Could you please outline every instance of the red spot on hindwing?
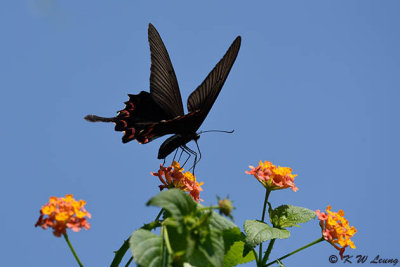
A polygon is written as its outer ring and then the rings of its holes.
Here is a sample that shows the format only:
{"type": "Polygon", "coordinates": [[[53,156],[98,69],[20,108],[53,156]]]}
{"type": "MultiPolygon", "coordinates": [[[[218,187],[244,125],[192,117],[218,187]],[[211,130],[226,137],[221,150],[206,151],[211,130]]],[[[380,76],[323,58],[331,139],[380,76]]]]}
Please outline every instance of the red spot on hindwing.
{"type": "Polygon", "coordinates": [[[130,113],[126,110],[122,110],[120,111],[118,116],[123,117],[129,117],[130,115],[130,113]]]}
{"type": "Polygon", "coordinates": [[[129,132],[129,136],[127,138],[131,140],[132,139],[134,138],[136,130],[134,129],[136,128],[129,128],[127,131],[127,135],[129,132]]]}
{"type": "Polygon", "coordinates": [[[132,112],[135,108],[135,105],[131,102],[125,102],[126,106],[127,111],[128,110],[132,110],[132,112]]]}

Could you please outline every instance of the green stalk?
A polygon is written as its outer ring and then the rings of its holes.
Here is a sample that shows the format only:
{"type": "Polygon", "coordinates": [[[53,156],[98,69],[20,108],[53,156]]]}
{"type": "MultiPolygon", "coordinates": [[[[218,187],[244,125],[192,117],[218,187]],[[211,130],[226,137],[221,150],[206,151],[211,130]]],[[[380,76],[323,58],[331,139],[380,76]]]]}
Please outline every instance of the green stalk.
{"type": "MultiPolygon", "coordinates": [[[[266,192],[265,197],[263,209],[261,221],[264,222],[265,216],[266,206],[268,202],[268,200],[271,190],[267,188],[266,187],[266,192]]],[[[262,243],[260,243],[259,248],[259,259],[258,261],[261,265],[262,261],[262,243]]]]}
{"type": "Polygon", "coordinates": [[[290,256],[307,248],[320,242],[326,240],[322,237],[321,237],[316,240],[296,250],[285,255],[274,261],[267,264],[266,266],[269,266],[290,256]]]}
{"type": "Polygon", "coordinates": [[[157,222],[159,221],[159,219],[164,211],[164,209],[162,208],[154,221],[157,222]]]}
{"type": "Polygon", "coordinates": [[[126,265],[124,266],[127,267],[128,267],[132,261],[133,259],[133,255],[128,261],[126,265]]]}
{"type": "Polygon", "coordinates": [[[161,239],[162,237],[161,250],[162,255],[161,262],[161,266],[165,267],[166,265],[167,267],[167,257],[168,257],[166,249],[166,245],[164,239],[164,224],[161,228],[161,239]]]}
{"type": "Polygon", "coordinates": [[[168,233],[166,227],[163,226],[163,233],[167,250],[169,254],[172,254],[173,252],[170,242],[168,233]]]}
{"type": "MultiPolygon", "coordinates": [[[[117,252],[115,252],[115,255],[110,267],[118,267],[122,260],[122,259],[126,253],[129,248],[129,243],[130,235],[124,242],[117,252]]],[[[161,209],[155,220],[155,222],[158,222],[164,210],[165,209],[161,209]]],[[[128,266],[130,262],[133,257],[130,258],[126,266],[128,266]]]]}
{"type": "Polygon", "coordinates": [[[274,244],[276,239],[272,239],[272,241],[271,239],[268,247],[266,251],[262,261],[262,265],[263,265],[268,261],[270,254],[272,250],[272,248],[274,244]]]}
{"type": "Polygon", "coordinates": [[[198,211],[205,211],[212,210],[216,210],[220,208],[219,206],[211,206],[209,207],[203,207],[198,209],[198,211]]]}
{"type": "Polygon", "coordinates": [[[70,242],[70,241],[67,234],[65,232],[64,237],[70,249],[74,256],[80,267],[83,267],[83,265],[80,260],[75,251],[71,243],[70,242]]]}
{"type": "Polygon", "coordinates": [[[129,238],[125,240],[123,244],[118,251],[115,252],[115,255],[113,260],[110,266],[111,267],[118,267],[122,259],[129,248],[129,238]]]}

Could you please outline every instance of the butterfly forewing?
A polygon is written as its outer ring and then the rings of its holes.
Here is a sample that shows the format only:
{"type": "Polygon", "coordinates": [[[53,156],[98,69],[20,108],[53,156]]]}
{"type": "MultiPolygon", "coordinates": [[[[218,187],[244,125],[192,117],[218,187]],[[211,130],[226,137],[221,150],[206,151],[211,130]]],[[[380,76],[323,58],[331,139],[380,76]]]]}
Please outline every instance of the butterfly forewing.
{"type": "Polygon", "coordinates": [[[163,42],[159,34],[152,24],[149,24],[148,33],[148,38],[150,46],[151,56],[150,93],[154,100],[168,115],[168,120],[184,114],[181,96],[177,80],[170,58],[163,42]]]}
{"type": "Polygon", "coordinates": [[[198,129],[212,107],[225,82],[230,71],[236,59],[240,46],[242,37],[238,36],[231,45],[221,60],[217,64],[214,68],[208,75],[198,88],[189,96],[187,105],[189,112],[198,111],[201,113],[197,118],[196,125],[196,130],[198,129]]]}
{"type": "Polygon", "coordinates": [[[188,116],[185,120],[181,120],[182,124],[177,121],[174,129],[180,129],[183,133],[174,135],[163,142],[159,150],[158,158],[160,159],[164,158],[173,151],[187,142],[194,139],[196,135],[195,133],[207,116],[224,84],[237,56],[241,42],[241,38],[239,35],[234,41],[221,60],[217,64],[202,83],[188,98],[188,106],[189,114],[182,117],[188,116]]]}

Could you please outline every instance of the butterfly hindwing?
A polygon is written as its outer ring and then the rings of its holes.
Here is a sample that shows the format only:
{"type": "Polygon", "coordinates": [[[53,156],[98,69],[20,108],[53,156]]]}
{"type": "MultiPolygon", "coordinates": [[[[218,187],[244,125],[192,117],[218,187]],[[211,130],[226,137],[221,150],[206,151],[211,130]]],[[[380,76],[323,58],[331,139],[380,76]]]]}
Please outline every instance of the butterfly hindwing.
{"type": "Polygon", "coordinates": [[[184,136],[190,136],[194,131],[184,131],[190,129],[189,125],[195,120],[199,114],[198,112],[192,112],[185,115],[179,116],[173,119],[169,120],[162,120],[158,122],[150,123],[138,123],[137,127],[141,129],[135,134],[135,139],[140,140],[146,140],[150,141],[158,137],[163,136],[169,134],[174,134],[178,133],[184,136]]]}
{"type": "Polygon", "coordinates": [[[136,140],[141,143],[146,143],[155,138],[162,136],[163,135],[155,135],[151,138],[143,135],[139,135],[140,132],[145,129],[147,125],[159,122],[168,119],[168,116],[163,109],[161,109],[148,92],[143,91],[136,95],[129,94],[129,100],[125,103],[125,107],[123,110],[119,111],[117,116],[112,119],[115,124],[115,130],[124,132],[124,135],[122,139],[123,143],[126,143],[132,140],[136,140]]]}

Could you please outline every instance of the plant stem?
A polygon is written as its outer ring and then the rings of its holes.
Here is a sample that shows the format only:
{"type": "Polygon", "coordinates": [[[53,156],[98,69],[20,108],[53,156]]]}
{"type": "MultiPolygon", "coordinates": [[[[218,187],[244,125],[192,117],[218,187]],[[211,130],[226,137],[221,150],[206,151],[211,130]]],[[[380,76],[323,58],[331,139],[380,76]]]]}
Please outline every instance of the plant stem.
{"type": "Polygon", "coordinates": [[[161,229],[162,245],[162,255],[163,255],[162,259],[161,266],[168,266],[169,258],[168,260],[170,254],[171,256],[173,251],[170,244],[169,239],[168,233],[165,225],[163,225],[161,229]]]}
{"type": "MultiPolygon", "coordinates": [[[[129,248],[129,243],[130,235],[124,242],[122,246],[120,247],[118,251],[115,252],[115,255],[110,267],[118,267],[124,256],[129,248]]],[[[165,209],[161,209],[157,216],[155,220],[155,222],[158,222],[164,210],[165,209]]],[[[131,262],[131,259],[130,260],[131,262]]]]}
{"type": "MultiPolygon", "coordinates": [[[[265,197],[263,209],[261,221],[264,222],[265,216],[266,207],[268,200],[269,195],[271,191],[270,189],[266,188],[266,192],[265,197]]],[[[260,243],[259,248],[259,263],[263,262],[262,261],[262,243],[260,243]]]]}
{"type": "Polygon", "coordinates": [[[115,252],[115,255],[113,260],[110,266],[111,267],[118,267],[127,250],[129,249],[129,238],[125,240],[123,244],[118,251],[115,252]]]}
{"type": "Polygon", "coordinates": [[[127,267],[128,267],[132,261],[133,259],[133,255],[128,261],[126,265],[124,266],[127,267]]]}
{"type": "Polygon", "coordinates": [[[166,246],[165,242],[166,244],[164,237],[164,224],[161,228],[161,236],[162,240],[161,245],[161,253],[162,255],[161,262],[160,266],[166,266],[168,261],[167,260],[167,255],[166,246]]]}
{"type": "Polygon", "coordinates": [[[169,236],[167,230],[165,226],[162,227],[163,236],[164,234],[165,243],[167,250],[169,254],[172,254],[173,252],[169,239],[169,236]]]}
{"type": "Polygon", "coordinates": [[[262,217],[261,221],[264,222],[265,216],[266,206],[268,202],[269,195],[271,191],[272,190],[266,189],[266,193],[264,203],[262,215],[262,217]]]}
{"type": "Polygon", "coordinates": [[[218,206],[211,206],[209,207],[204,207],[197,209],[200,211],[205,211],[217,209],[221,208],[218,206]]]}
{"type": "Polygon", "coordinates": [[[162,208],[154,221],[158,222],[159,220],[159,219],[164,211],[164,209],[162,208]]]}
{"type": "Polygon", "coordinates": [[[80,260],[75,251],[71,243],[70,242],[70,241],[67,234],[65,232],[64,237],[70,249],[74,256],[80,267],[83,267],[83,265],[80,260]]]}
{"type": "Polygon", "coordinates": [[[272,239],[271,241],[270,239],[269,245],[266,251],[262,261],[262,265],[263,265],[268,261],[270,254],[272,250],[272,248],[274,244],[276,239],[272,239]]]}
{"type": "Polygon", "coordinates": [[[316,240],[296,250],[285,255],[274,261],[267,264],[266,266],[269,266],[290,256],[307,248],[320,242],[326,240],[322,237],[321,237],[316,240]]]}

